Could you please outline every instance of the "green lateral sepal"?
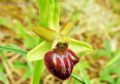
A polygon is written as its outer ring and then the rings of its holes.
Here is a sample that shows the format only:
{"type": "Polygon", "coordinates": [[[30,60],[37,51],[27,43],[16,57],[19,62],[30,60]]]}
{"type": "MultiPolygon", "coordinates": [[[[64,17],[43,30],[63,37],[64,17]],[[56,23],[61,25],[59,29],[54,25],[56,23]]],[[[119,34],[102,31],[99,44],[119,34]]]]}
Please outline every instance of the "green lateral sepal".
{"type": "Polygon", "coordinates": [[[45,53],[49,51],[51,48],[51,43],[49,43],[45,41],[44,41],[38,45],[30,51],[27,53],[27,59],[28,61],[32,61],[43,60],[45,53]]]}

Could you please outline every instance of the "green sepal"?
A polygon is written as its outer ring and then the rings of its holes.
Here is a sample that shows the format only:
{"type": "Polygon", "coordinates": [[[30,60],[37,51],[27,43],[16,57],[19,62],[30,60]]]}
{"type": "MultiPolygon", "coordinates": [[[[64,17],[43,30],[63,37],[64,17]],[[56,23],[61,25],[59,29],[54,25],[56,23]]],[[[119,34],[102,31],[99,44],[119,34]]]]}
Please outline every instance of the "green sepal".
{"type": "Polygon", "coordinates": [[[69,44],[69,48],[75,52],[79,54],[80,53],[84,52],[93,51],[93,49],[91,45],[85,42],[73,39],[69,37],[66,38],[66,39],[69,44]]]}
{"type": "Polygon", "coordinates": [[[27,53],[27,60],[29,61],[33,61],[42,60],[44,57],[45,53],[49,51],[51,48],[51,43],[49,43],[45,41],[44,41],[38,45],[30,51],[27,53]]]}
{"type": "Polygon", "coordinates": [[[45,40],[51,42],[55,40],[53,39],[55,39],[57,35],[56,31],[53,30],[48,28],[44,28],[41,26],[35,26],[33,29],[34,32],[45,40]]]}

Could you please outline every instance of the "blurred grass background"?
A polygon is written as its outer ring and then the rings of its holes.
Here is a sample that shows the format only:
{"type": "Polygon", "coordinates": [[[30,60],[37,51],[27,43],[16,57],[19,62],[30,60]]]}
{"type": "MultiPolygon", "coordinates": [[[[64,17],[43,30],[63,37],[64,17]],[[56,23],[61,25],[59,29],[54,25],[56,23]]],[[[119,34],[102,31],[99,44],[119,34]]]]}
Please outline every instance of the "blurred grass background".
{"type": "MultiPolygon", "coordinates": [[[[80,16],[79,20],[70,34],[73,38],[90,43],[93,47],[95,52],[83,54],[81,52],[80,57],[81,61],[86,69],[88,75],[91,81],[91,84],[120,84],[120,51],[120,0],[60,0],[61,6],[60,26],[64,26],[67,22],[69,22],[71,18],[75,11],[80,11],[80,16]]],[[[39,17],[38,5],[36,1],[37,0],[19,0],[21,1],[13,0],[0,0],[0,46],[13,47],[11,48],[27,50],[28,51],[34,47],[43,40],[37,36],[37,35],[32,32],[32,27],[39,24],[39,20],[38,15],[39,17]]],[[[30,63],[26,61],[26,57],[27,56],[18,54],[11,52],[7,52],[0,48],[0,84],[30,84],[33,70],[33,65],[30,63]]],[[[69,78],[71,79],[65,81],[61,81],[57,79],[50,74],[49,74],[47,70],[45,69],[42,76],[41,84],[80,84],[80,83],[72,78],[69,78]]],[[[74,72],[74,73],[78,73],[77,67],[75,67],[74,72]]]]}

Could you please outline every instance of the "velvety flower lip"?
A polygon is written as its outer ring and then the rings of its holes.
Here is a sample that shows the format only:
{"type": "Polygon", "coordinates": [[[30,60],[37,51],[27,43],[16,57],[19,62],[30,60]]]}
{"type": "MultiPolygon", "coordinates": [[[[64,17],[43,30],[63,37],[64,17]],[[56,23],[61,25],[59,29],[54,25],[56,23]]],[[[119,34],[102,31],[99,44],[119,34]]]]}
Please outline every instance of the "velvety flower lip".
{"type": "Polygon", "coordinates": [[[56,48],[52,49],[54,50],[49,51],[46,53],[44,58],[45,64],[50,73],[51,73],[56,77],[62,80],[64,80],[68,78],[69,78],[70,74],[71,75],[73,68],[76,63],[78,63],[79,59],[72,50],[68,49],[67,46],[69,46],[64,43],[60,44],[62,43],[58,43],[56,46],[56,48]]]}

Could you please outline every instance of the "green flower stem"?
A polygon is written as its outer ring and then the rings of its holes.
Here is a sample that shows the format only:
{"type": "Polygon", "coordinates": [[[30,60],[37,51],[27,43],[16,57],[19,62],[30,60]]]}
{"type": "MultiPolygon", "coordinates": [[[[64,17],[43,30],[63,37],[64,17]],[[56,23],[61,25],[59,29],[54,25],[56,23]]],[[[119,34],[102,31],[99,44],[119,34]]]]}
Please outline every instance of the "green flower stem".
{"type": "MultiPolygon", "coordinates": [[[[56,0],[37,0],[39,8],[39,12],[40,14],[39,16],[40,20],[40,24],[42,27],[37,27],[33,29],[35,33],[36,33],[43,38],[48,41],[53,41],[53,39],[55,39],[57,35],[58,34],[54,31],[52,31],[54,30],[58,30],[59,26],[59,15],[60,15],[59,11],[59,7],[56,5],[58,5],[58,1],[56,0]],[[46,28],[48,28],[54,29],[52,30],[46,28]],[[43,26],[45,28],[42,28],[43,26]]],[[[32,84],[39,84],[40,79],[42,74],[43,68],[40,67],[44,65],[41,63],[41,60],[37,61],[36,60],[36,65],[34,66],[38,66],[34,68],[33,79],[33,80],[32,84]]]]}
{"type": "MultiPolygon", "coordinates": [[[[113,58],[106,64],[104,68],[107,68],[113,64],[118,60],[120,59],[120,52],[118,52],[118,54],[117,52],[115,56],[112,56],[115,58],[113,58]]],[[[120,51],[119,49],[118,51],[120,51]]]]}
{"type": "Polygon", "coordinates": [[[85,84],[90,84],[90,82],[89,77],[88,77],[86,72],[83,66],[82,62],[79,62],[79,68],[82,75],[85,82],[85,84]]]}
{"type": "Polygon", "coordinates": [[[39,10],[40,16],[39,14],[40,21],[40,25],[44,27],[50,28],[54,30],[58,30],[59,26],[59,20],[60,12],[60,8],[59,1],[57,0],[37,0],[38,2],[39,10]]]}
{"type": "Polygon", "coordinates": [[[44,27],[48,27],[48,21],[47,23],[48,13],[50,2],[50,0],[37,0],[39,9],[39,17],[40,21],[39,19],[40,25],[42,25],[44,27]]]}
{"type": "Polygon", "coordinates": [[[51,1],[49,7],[47,20],[48,22],[48,27],[56,31],[60,30],[59,29],[59,22],[60,10],[60,6],[58,1],[52,0],[51,1]]]}
{"type": "Polygon", "coordinates": [[[57,33],[53,30],[46,28],[44,28],[40,26],[37,26],[33,28],[33,31],[41,37],[47,41],[53,41],[56,37],[57,33]]]}
{"type": "Polygon", "coordinates": [[[48,27],[52,29],[56,28],[54,26],[53,20],[54,18],[53,19],[54,12],[53,12],[55,7],[55,3],[53,1],[49,6],[49,8],[48,13],[49,13],[47,17],[48,17],[47,21],[48,19],[48,27]]]}
{"type": "Polygon", "coordinates": [[[41,75],[42,75],[43,70],[44,66],[44,64],[43,60],[40,60],[35,62],[34,71],[33,77],[32,84],[39,84],[41,75]],[[42,69],[41,70],[41,68],[42,68],[42,69]]]}

